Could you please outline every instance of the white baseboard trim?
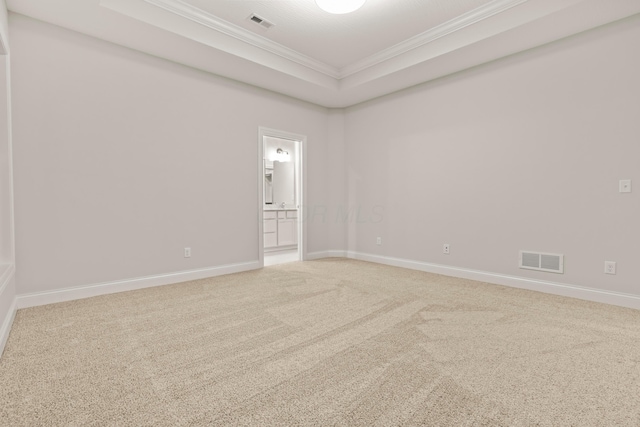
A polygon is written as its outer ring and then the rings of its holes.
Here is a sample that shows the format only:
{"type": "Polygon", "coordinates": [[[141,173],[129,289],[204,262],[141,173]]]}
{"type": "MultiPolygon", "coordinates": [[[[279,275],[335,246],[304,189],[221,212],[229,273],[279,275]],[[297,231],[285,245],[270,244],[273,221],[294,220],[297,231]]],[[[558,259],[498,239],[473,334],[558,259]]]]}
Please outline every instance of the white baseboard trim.
{"type": "Polygon", "coordinates": [[[0,358],[2,355],[11,330],[16,313],[17,309],[16,300],[14,299],[3,321],[0,325],[0,358]]]}
{"type": "MultiPolygon", "coordinates": [[[[10,292],[9,298],[11,302],[8,310],[0,324],[0,357],[1,357],[8,339],[9,335],[17,309],[16,306],[16,301],[12,292],[10,292]]],[[[14,278],[15,268],[14,264],[5,264],[0,267],[0,301],[8,295],[4,295],[8,285],[12,280],[14,278]]]]}
{"type": "Polygon", "coordinates": [[[14,275],[15,269],[15,264],[0,264],[0,295],[2,295],[6,287],[14,275]]]}
{"type": "Polygon", "coordinates": [[[12,327],[14,319],[16,314],[17,308],[16,299],[14,298],[10,307],[5,317],[0,325],[0,358],[1,358],[12,327]]]}
{"type": "Polygon", "coordinates": [[[321,251],[317,252],[307,253],[306,260],[315,260],[325,258],[346,258],[348,254],[347,251],[341,250],[329,250],[327,251],[321,251]]]}
{"type": "Polygon", "coordinates": [[[403,259],[356,252],[348,251],[345,257],[349,258],[433,273],[518,288],[586,300],[631,308],[640,309],[640,295],[635,295],[602,290],[566,284],[507,275],[475,270],[403,259]]]}
{"type": "Polygon", "coordinates": [[[261,268],[260,262],[256,260],[251,262],[228,265],[157,275],[96,284],[48,291],[16,295],[16,303],[18,309],[68,301],[108,294],[171,284],[217,276],[252,270],[261,268]]]}

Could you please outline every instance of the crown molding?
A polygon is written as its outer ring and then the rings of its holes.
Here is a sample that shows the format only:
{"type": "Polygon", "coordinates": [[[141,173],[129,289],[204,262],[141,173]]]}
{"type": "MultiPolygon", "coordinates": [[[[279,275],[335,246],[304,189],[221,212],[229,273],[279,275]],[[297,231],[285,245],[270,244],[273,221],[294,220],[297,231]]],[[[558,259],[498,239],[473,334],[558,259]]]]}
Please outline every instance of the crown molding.
{"type": "Polygon", "coordinates": [[[323,62],[314,59],[287,47],[235,25],[221,19],[201,9],[191,5],[181,0],[144,0],[144,2],[172,13],[214,30],[261,49],[336,79],[340,78],[340,70],[323,62]]]}
{"type": "MultiPolygon", "coordinates": [[[[238,28],[223,21],[220,32],[154,4],[185,6],[190,0],[6,0],[10,11],[29,17],[209,73],[268,90],[328,108],[345,108],[510,55],[540,46],[626,18],[640,19],[640,2],[636,0],[617,0],[604,6],[601,0],[487,0],[487,4],[369,58],[370,63],[381,62],[354,74],[341,77],[354,69],[324,69],[328,74],[311,69],[317,64],[301,65],[299,60],[290,60],[244,41],[246,29],[238,29],[236,38],[222,32],[226,28],[238,28]]],[[[251,39],[265,40],[261,31],[251,39]]]]}
{"type": "Polygon", "coordinates": [[[389,60],[486,19],[529,1],[530,0],[495,0],[461,15],[457,17],[362,60],[346,66],[340,69],[307,56],[287,47],[221,19],[201,9],[191,5],[182,0],[144,0],[144,2],[172,13],[256,47],[264,50],[338,80],[349,76],[381,63],[389,60]]]}
{"type": "Polygon", "coordinates": [[[494,0],[494,1],[465,13],[444,23],[377,53],[362,60],[355,62],[340,69],[339,78],[344,78],[386,61],[432,42],[436,40],[458,31],[524,3],[530,0],[494,0]]]}

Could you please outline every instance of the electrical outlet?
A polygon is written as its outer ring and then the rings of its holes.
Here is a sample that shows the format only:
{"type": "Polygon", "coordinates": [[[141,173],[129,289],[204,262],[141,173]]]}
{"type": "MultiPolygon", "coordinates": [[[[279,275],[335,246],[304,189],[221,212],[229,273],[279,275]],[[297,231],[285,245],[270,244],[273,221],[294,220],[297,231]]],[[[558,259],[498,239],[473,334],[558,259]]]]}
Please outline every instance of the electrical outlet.
{"type": "Polygon", "coordinates": [[[448,244],[444,244],[443,247],[443,253],[446,254],[450,254],[450,245],[448,244]]]}
{"type": "Polygon", "coordinates": [[[630,179],[626,179],[624,180],[620,180],[619,183],[619,192],[622,193],[629,193],[632,191],[631,188],[631,181],[630,179]]]}
{"type": "Polygon", "coordinates": [[[186,247],[185,249],[184,247],[184,257],[187,258],[191,257],[191,249],[190,247],[186,247]]]}
{"type": "Polygon", "coordinates": [[[377,237],[376,242],[377,245],[381,245],[382,243],[382,239],[381,237],[377,237]]]}
{"type": "Polygon", "coordinates": [[[616,273],[616,262],[610,261],[605,261],[605,268],[604,270],[605,274],[615,275],[616,273]]]}

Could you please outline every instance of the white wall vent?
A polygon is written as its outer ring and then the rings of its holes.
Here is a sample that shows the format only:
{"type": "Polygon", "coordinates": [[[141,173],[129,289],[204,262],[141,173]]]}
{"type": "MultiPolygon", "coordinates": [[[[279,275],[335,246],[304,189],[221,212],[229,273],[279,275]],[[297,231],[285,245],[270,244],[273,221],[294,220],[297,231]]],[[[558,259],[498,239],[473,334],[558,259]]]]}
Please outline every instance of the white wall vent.
{"type": "Polygon", "coordinates": [[[564,255],[558,254],[543,253],[528,251],[520,251],[519,263],[519,267],[523,269],[528,269],[562,274],[564,271],[564,255]]]}
{"type": "Polygon", "coordinates": [[[251,14],[248,19],[266,29],[269,29],[275,25],[271,22],[270,22],[263,18],[255,14],[251,14]]]}

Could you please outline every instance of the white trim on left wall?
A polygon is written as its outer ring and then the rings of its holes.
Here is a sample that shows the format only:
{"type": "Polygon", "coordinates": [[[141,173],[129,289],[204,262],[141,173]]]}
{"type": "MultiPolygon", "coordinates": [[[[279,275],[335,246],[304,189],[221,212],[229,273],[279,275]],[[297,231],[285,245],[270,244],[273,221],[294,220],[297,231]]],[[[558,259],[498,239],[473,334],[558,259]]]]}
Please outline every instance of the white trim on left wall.
{"type": "MultiPolygon", "coordinates": [[[[149,276],[94,284],[25,294],[11,295],[12,302],[0,326],[0,358],[7,341],[18,309],[26,308],[75,300],[121,292],[179,283],[246,271],[262,268],[259,261],[250,261],[252,262],[241,263],[149,276]]],[[[15,271],[12,264],[9,271],[2,275],[4,281],[0,283],[0,298],[8,285],[13,279],[15,271]]]]}
{"type": "Polygon", "coordinates": [[[19,309],[68,301],[115,293],[172,284],[241,272],[261,268],[259,261],[250,261],[252,262],[241,263],[156,275],[94,284],[25,294],[17,294],[16,299],[17,308],[19,309]]]}
{"type": "MultiPolygon", "coordinates": [[[[6,298],[10,303],[8,311],[4,314],[0,311],[0,352],[1,357],[8,339],[13,322],[17,311],[15,295],[16,291],[15,278],[15,224],[14,201],[13,153],[12,98],[11,73],[11,63],[10,44],[8,40],[1,37],[3,39],[5,54],[5,75],[6,81],[0,84],[6,84],[7,138],[7,156],[8,194],[6,194],[8,206],[8,236],[2,236],[9,239],[9,252],[4,254],[2,262],[6,263],[5,268],[0,276],[0,303],[6,298]],[[6,292],[10,284],[11,284],[10,292],[6,292]]],[[[3,0],[0,3],[0,8],[6,9],[6,2],[3,0]]],[[[4,307],[4,304],[0,304],[0,306],[4,307]]],[[[4,36],[8,37],[5,32],[4,36]]]]}
{"type": "Polygon", "coordinates": [[[0,358],[1,358],[10,333],[17,310],[17,305],[15,297],[3,321],[0,325],[0,358]]]}
{"type": "MultiPolygon", "coordinates": [[[[4,350],[15,316],[17,310],[16,305],[16,300],[14,295],[15,291],[15,286],[13,292],[8,295],[11,301],[9,307],[0,324],[0,358],[4,350]]],[[[0,279],[0,303],[6,297],[5,292],[9,288],[9,284],[13,281],[15,276],[15,268],[13,264],[7,266],[0,279]]]]}

